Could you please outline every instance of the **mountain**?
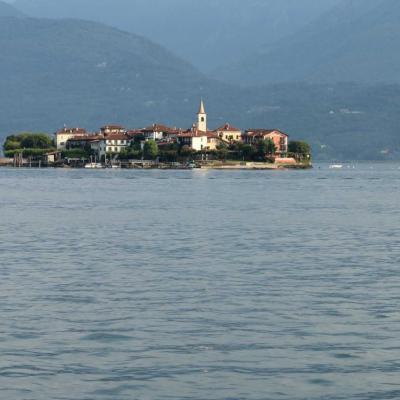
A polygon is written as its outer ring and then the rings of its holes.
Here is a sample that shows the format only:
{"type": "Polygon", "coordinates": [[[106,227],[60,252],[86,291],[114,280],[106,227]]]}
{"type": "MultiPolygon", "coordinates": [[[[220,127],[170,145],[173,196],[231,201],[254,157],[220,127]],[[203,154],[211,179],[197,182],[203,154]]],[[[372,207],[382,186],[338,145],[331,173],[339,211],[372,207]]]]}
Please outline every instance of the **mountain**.
{"type": "Polygon", "coordinates": [[[2,1],[0,1],[0,17],[10,17],[8,16],[17,17],[22,17],[23,15],[23,13],[18,10],[14,7],[9,4],[2,1]]]}
{"type": "Polygon", "coordinates": [[[240,57],[254,52],[263,45],[272,44],[284,37],[297,31],[339,2],[340,0],[206,0],[199,1],[191,0],[22,0],[17,0],[16,5],[30,16],[56,18],[62,17],[77,18],[97,21],[145,36],[169,49],[190,62],[202,71],[209,72],[235,62],[240,57]]]}
{"type": "Polygon", "coordinates": [[[398,44],[400,40],[400,2],[396,0],[346,0],[294,35],[284,38],[273,46],[266,45],[258,52],[249,57],[243,58],[240,62],[220,70],[219,76],[229,81],[253,84],[298,81],[304,81],[320,83],[331,83],[343,81],[369,83],[400,83],[400,54],[398,50],[398,44]]]}
{"type": "Polygon", "coordinates": [[[142,37],[92,22],[77,20],[60,20],[2,17],[0,25],[0,45],[2,49],[2,61],[0,65],[0,142],[7,135],[23,131],[38,131],[53,132],[65,124],[73,127],[80,126],[93,130],[105,124],[120,123],[129,128],[142,127],[155,122],[189,128],[194,121],[200,97],[204,97],[209,117],[209,127],[214,128],[228,122],[242,128],[278,128],[285,131],[294,139],[305,139],[313,144],[315,157],[325,159],[392,159],[400,156],[400,137],[398,133],[398,111],[400,107],[400,85],[395,85],[319,84],[293,83],[243,88],[214,81],[206,77],[190,65],[163,48],[142,37]]]}
{"type": "Polygon", "coordinates": [[[197,102],[202,93],[208,90],[217,91],[219,86],[206,79],[190,65],[168,51],[144,38],[96,23],[77,20],[59,20],[3,17],[0,26],[0,46],[3,54],[0,66],[0,97],[1,101],[0,118],[3,130],[36,129],[54,129],[65,124],[82,124],[94,128],[100,124],[118,121],[133,126],[147,122],[154,118],[161,118],[185,105],[191,98],[197,102]]]}

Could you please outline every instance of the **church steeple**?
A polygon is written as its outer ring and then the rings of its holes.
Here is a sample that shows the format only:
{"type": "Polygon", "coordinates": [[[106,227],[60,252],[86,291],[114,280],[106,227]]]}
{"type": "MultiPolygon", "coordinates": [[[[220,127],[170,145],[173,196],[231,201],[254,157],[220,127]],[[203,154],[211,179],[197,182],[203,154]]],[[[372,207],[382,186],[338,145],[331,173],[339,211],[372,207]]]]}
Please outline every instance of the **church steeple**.
{"type": "Polygon", "coordinates": [[[201,100],[198,115],[198,120],[197,127],[199,131],[207,132],[207,113],[205,112],[205,108],[204,103],[202,98],[201,100]]]}

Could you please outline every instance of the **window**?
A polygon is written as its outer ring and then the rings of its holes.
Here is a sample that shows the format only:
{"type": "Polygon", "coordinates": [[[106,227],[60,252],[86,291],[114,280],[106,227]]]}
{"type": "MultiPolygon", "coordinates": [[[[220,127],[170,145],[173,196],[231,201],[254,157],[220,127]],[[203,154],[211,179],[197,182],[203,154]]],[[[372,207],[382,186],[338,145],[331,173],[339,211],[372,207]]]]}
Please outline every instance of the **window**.
{"type": "Polygon", "coordinates": [[[115,146],[114,151],[117,152],[118,150],[117,146],[116,148],[115,146]]]}
{"type": "Polygon", "coordinates": [[[205,118],[203,117],[201,117],[201,122],[204,122],[205,120],[205,118]]]}

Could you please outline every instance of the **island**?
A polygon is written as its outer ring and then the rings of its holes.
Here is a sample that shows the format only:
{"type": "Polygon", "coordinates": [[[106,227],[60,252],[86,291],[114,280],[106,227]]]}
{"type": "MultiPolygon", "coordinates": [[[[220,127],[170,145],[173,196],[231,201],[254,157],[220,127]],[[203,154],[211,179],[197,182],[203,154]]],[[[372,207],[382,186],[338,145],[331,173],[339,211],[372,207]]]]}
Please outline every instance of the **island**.
{"type": "Polygon", "coordinates": [[[243,131],[228,123],[213,130],[208,129],[204,100],[201,100],[196,122],[188,129],[177,128],[155,123],[144,128],[127,129],[120,125],[105,125],[97,132],[90,132],[82,128],[69,128],[65,126],[57,131],[52,137],[48,134],[27,132],[8,136],[3,146],[5,158],[0,160],[0,166],[77,168],[94,169],[112,168],[169,169],[190,169],[194,168],[215,169],[251,169],[260,170],[293,168],[294,169],[312,168],[311,146],[303,141],[290,141],[287,134],[278,129],[247,129],[243,131]]]}

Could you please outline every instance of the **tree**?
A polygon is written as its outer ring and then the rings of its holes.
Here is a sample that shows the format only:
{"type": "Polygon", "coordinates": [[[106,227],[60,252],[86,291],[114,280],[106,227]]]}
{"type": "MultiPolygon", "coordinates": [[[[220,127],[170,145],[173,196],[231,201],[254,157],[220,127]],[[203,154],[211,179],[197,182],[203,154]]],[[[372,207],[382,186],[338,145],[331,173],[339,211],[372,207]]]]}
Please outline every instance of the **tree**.
{"type": "Polygon", "coordinates": [[[265,142],[266,150],[266,154],[270,156],[272,156],[276,154],[277,149],[275,144],[273,140],[271,139],[267,139],[265,142]]]}
{"type": "Polygon", "coordinates": [[[143,154],[140,143],[132,142],[131,143],[128,147],[122,149],[118,156],[119,159],[122,160],[137,159],[141,159],[143,155],[143,154]]]}
{"type": "Polygon", "coordinates": [[[226,160],[226,159],[228,155],[228,147],[225,143],[221,142],[221,143],[217,145],[216,150],[217,157],[221,160],[226,160]]]}
{"type": "Polygon", "coordinates": [[[36,148],[47,149],[53,147],[53,141],[48,135],[40,133],[24,133],[18,136],[21,140],[21,144],[23,148],[36,148]]]}
{"type": "Polygon", "coordinates": [[[15,153],[23,153],[24,157],[29,157],[27,156],[35,157],[39,157],[44,154],[48,152],[53,151],[55,146],[53,140],[47,134],[39,133],[33,133],[25,132],[20,134],[8,136],[3,146],[4,152],[7,157],[13,157],[15,153]]]}
{"type": "Polygon", "coordinates": [[[159,151],[157,143],[154,140],[150,140],[145,142],[143,150],[143,154],[145,159],[153,160],[157,158],[159,151]]]}
{"type": "Polygon", "coordinates": [[[195,152],[190,146],[186,145],[185,145],[181,147],[179,152],[181,156],[185,158],[189,158],[193,156],[195,152]]]}
{"type": "Polygon", "coordinates": [[[175,143],[171,143],[159,147],[159,156],[162,161],[169,162],[174,162],[177,160],[179,148],[179,145],[175,143]]]}
{"type": "Polygon", "coordinates": [[[298,154],[304,156],[312,155],[311,154],[311,147],[307,142],[301,141],[291,141],[289,144],[288,149],[290,153],[298,154]]]}
{"type": "Polygon", "coordinates": [[[239,158],[243,160],[248,161],[252,160],[255,156],[256,152],[256,150],[253,146],[248,144],[239,143],[235,145],[237,147],[232,150],[236,151],[239,156],[239,158]]]}

